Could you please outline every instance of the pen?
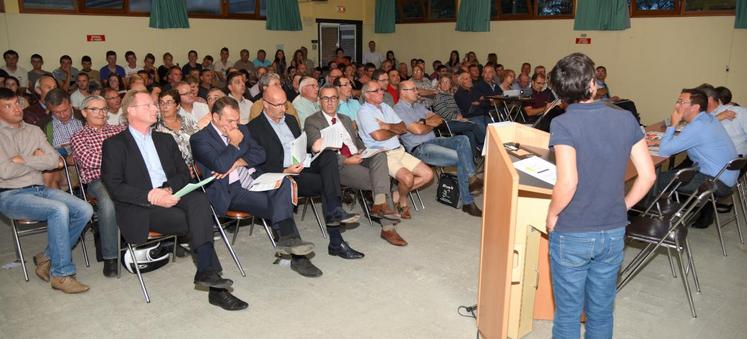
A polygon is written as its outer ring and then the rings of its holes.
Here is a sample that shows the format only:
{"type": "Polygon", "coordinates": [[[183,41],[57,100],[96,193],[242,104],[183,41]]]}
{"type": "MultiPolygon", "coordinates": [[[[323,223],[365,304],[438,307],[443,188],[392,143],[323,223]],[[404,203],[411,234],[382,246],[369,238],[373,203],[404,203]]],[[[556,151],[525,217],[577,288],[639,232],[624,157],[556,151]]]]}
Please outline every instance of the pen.
{"type": "Polygon", "coordinates": [[[537,172],[538,174],[541,173],[548,171],[550,169],[545,169],[537,172]]]}

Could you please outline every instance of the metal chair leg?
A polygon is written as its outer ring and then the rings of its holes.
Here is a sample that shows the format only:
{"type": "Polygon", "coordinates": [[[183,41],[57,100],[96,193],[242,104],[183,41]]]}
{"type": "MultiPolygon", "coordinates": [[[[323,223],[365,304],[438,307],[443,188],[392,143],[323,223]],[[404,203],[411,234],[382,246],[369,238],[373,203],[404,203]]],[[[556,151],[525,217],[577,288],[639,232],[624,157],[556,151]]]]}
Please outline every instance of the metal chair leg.
{"type": "MultiPolygon", "coordinates": [[[[232,258],[240,272],[243,277],[247,277],[244,270],[233,248],[233,247],[229,241],[224,229],[221,226],[220,222],[216,215],[213,213],[215,220],[217,228],[220,234],[222,239],[228,250],[232,258]]],[[[236,231],[238,233],[238,226],[236,231]]],[[[236,233],[233,234],[236,235],[236,233]]]]}
{"type": "Polygon", "coordinates": [[[693,318],[697,318],[697,316],[691,291],[689,284],[689,280],[687,278],[685,274],[685,267],[683,259],[680,251],[676,251],[679,264],[680,272],[688,301],[690,307],[691,313],[693,318]]]}
{"type": "Polygon", "coordinates": [[[714,211],[714,212],[717,234],[722,248],[723,256],[727,256],[727,251],[726,251],[721,228],[721,223],[719,218],[717,209],[716,208],[715,198],[712,194],[710,201],[711,200],[712,207],[714,211]]]}
{"type": "Polygon", "coordinates": [[[689,242],[686,238],[685,240],[684,249],[686,252],[688,259],[689,266],[691,270],[692,274],[697,293],[701,293],[701,289],[700,287],[699,280],[695,267],[694,259],[692,255],[690,247],[689,242]]]}
{"type": "Polygon", "coordinates": [[[305,217],[306,212],[309,202],[309,201],[313,198],[307,197],[304,202],[303,208],[302,210],[301,219],[299,220],[303,221],[305,217]]]}
{"type": "Polygon", "coordinates": [[[359,196],[361,201],[361,205],[364,212],[368,220],[370,225],[373,226],[372,220],[367,202],[366,201],[362,190],[358,190],[359,196]]]}
{"type": "Polygon", "coordinates": [[[82,253],[83,251],[85,265],[86,267],[90,267],[90,265],[88,253],[87,248],[85,242],[85,235],[88,228],[88,226],[86,226],[81,234],[80,238],[82,253]]]}
{"type": "MultiPolygon", "coordinates": [[[[240,226],[240,221],[238,218],[236,221],[236,225],[234,231],[231,242],[231,245],[234,245],[238,235],[240,226]]],[[[253,229],[254,225],[253,224],[254,219],[252,216],[252,223],[250,231],[250,236],[251,236],[253,229]]]]}
{"type": "Polygon", "coordinates": [[[136,271],[137,276],[145,299],[146,303],[150,303],[150,299],[141,273],[139,269],[139,264],[135,255],[134,250],[131,244],[128,243],[127,246],[136,271]]]}
{"type": "Polygon", "coordinates": [[[273,248],[276,248],[276,243],[272,235],[272,234],[271,230],[267,224],[265,219],[262,218],[261,220],[265,229],[267,235],[272,244],[273,248]]]}
{"type": "MultiPolygon", "coordinates": [[[[747,208],[745,205],[745,199],[743,194],[744,186],[739,181],[737,184],[737,194],[741,209],[742,209],[742,216],[747,222],[747,208]]],[[[744,244],[744,240],[739,221],[737,224],[737,229],[741,244],[744,244]]],[[[736,205],[734,205],[735,211],[736,214],[736,205]]]]}
{"type": "Polygon", "coordinates": [[[311,198],[309,198],[310,203],[312,211],[316,220],[318,224],[323,238],[326,239],[328,238],[325,225],[322,223],[316,208],[315,204],[311,198]]]}
{"type": "Polygon", "coordinates": [[[677,276],[672,258],[671,251],[672,250],[668,247],[666,248],[668,260],[673,277],[673,278],[677,278],[677,276]]]}
{"type": "Polygon", "coordinates": [[[420,203],[421,208],[424,210],[425,208],[423,201],[420,195],[419,189],[417,190],[415,190],[415,194],[418,199],[420,203]]]}
{"type": "Polygon", "coordinates": [[[29,281],[28,272],[27,273],[26,263],[25,259],[23,255],[22,248],[18,234],[17,226],[14,219],[13,221],[12,217],[10,220],[13,231],[14,240],[16,245],[16,249],[18,254],[25,280],[27,282],[29,281]]]}
{"type": "Polygon", "coordinates": [[[414,196],[412,192],[408,192],[408,196],[411,202],[411,204],[412,206],[415,211],[419,211],[419,208],[415,201],[415,200],[414,196]]]}
{"type": "Polygon", "coordinates": [[[117,229],[117,275],[117,279],[120,279],[121,275],[121,259],[122,255],[121,242],[122,241],[121,236],[119,229],[118,227],[117,229]]]}

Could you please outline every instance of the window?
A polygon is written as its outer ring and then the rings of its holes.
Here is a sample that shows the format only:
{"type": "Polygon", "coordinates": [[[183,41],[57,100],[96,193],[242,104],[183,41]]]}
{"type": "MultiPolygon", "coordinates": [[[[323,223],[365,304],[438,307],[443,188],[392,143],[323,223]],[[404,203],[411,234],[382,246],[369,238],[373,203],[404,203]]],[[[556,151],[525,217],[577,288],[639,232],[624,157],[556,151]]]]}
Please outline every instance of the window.
{"type": "MultiPolygon", "coordinates": [[[[59,13],[78,14],[146,16],[150,11],[153,0],[19,0],[19,8],[21,13],[59,13]]],[[[266,0],[186,0],[187,10],[190,17],[197,17],[212,18],[216,17],[225,18],[264,19],[266,12],[266,0]]]]}
{"type": "Polygon", "coordinates": [[[558,18],[574,18],[574,0],[496,0],[491,2],[491,17],[494,19],[533,19],[558,18]]]}
{"type": "Polygon", "coordinates": [[[456,21],[457,6],[455,0],[396,0],[396,23],[421,22],[437,22],[456,21]]]}
{"type": "Polygon", "coordinates": [[[736,0],[627,0],[631,9],[631,16],[635,17],[656,16],[691,16],[714,15],[734,15],[736,7],[736,0]]]}

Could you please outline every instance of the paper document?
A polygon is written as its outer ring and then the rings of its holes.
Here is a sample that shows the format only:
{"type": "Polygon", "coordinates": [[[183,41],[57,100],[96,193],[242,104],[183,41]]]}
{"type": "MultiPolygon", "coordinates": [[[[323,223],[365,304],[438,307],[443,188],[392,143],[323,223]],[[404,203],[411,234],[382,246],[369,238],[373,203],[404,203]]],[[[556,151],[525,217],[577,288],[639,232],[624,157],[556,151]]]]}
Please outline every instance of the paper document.
{"type": "Polygon", "coordinates": [[[305,163],[307,156],[307,136],[305,132],[302,132],[298,138],[291,142],[291,164],[296,165],[301,163],[305,163]]]}
{"type": "Polygon", "coordinates": [[[557,177],[556,166],[553,164],[537,156],[533,156],[514,162],[513,164],[516,169],[528,174],[538,179],[550,184],[555,185],[557,177]]]}
{"type": "Polygon", "coordinates": [[[209,183],[215,179],[215,176],[211,176],[197,183],[190,183],[185,186],[173,195],[180,198],[197,189],[209,183]]]}
{"type": "Polygon", "coordinates": [[[250,186],[249,191],[265,191],[274,190],[278,188],[282,185],[282,180],[287,176],[292,174],[282,173],[265,173],[254,179],[250,186]]]}
{"type": "Polygon", "coordinates": [[[343,134],[340,129],[342,125],[341,123],[339,124],[332,125],[320,130],[322,141],[321,150],[328,149],[326,148],[338,149],[342,147],[343,141],[343,134]]]}
{"type": "Polygon", "coordinates": [[[362,159],[363,158],[364,159],[372,157],[377,154],[383,152],[387,151],[386,150],[381,148],[367,148],[360,153],[362,159]]]}

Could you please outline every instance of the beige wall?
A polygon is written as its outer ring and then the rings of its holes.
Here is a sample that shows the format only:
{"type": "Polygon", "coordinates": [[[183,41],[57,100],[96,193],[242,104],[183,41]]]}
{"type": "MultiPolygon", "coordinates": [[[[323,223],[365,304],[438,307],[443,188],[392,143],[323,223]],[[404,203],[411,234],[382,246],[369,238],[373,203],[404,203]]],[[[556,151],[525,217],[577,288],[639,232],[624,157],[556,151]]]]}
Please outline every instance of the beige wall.
{"type": "Polygon", "coordinates": [[[18,14],[17,0],[5,0],[8,13],[0,14],[0,51],[11,47],[20,53],[22,66],[27,67],[30,54],[39,53],[46,57],[45,69],[56,68],[58,56],[64,53],[70,54],[76,62],[85,53],[93,57],[95,64],[102,65],[105,51],[111,49],[118,51],[122,60],[125,50],[133,49],[141,60],[146,52],[154,52],[159,63],[162,52],[169,51],[174,54],[177,62],[184,63],[189,48],[216,57],[221,46],[230,47],[233,61],[241,48],[248,48],[253,55],[260,47],[271,53],[281,44],[289,55],[301,45],[309,46],[312,59],[317,57],[310,41],[317,38],[315,19],[320,18],[364,21],[364,40],[377,40],[380,51],[393,50],[401,61],[416,57],[424,58],[428,64],[435,59],[447,60],[450,49],[457,49],[463,55],[471,49],[484,61],[488,52],[497,52],[501,63],[515,70],[525,61],[550,67],[561,57],[575,51],[587,53],[600,65],[607,66],[612,94],[635,99],[646,123],[663,118],[671,112],[673,102],[680,89],[705,82],[731,87],[737,102],[747,103],[747,30],[733,30],[734,17],[640,18],[632,19],[631,29],[618,32],[577,32],[572,30],[573,20],[493,21],[489,33],[454,32],[455,23],[398,25],[395,34],[373,34],[374,0],[330,0],[326,2],[299,2],[304,29],[300,32],[273,32],[264,30],[265,21],[204,19],[190,19],[191,29],[157,30],[148,28],[148,17],[122,17],[18,14]],[[106,34],[105,43],[85,41],[86,34],[106,34]],[[593,40],[591,45],[575,45],[575,38],[584,33],[593,40]],[[346,7],[345,13],[337,13],[338,4],[346,7]],[[728,64],[731,72],[724,71],[728,64]]]}
{"type": "Polygon", "coordinates": [[[631,29],[618,32],[573,32],[573,20],[515,21],[492,21],[490,33],[476,33],[454,32],[455,23],[397,25],[396,34],[373,34],[373,26],[369,24],[364,29],[364,38],[377,40],[380,51],[394,50],[398,59],[408,61],[415,56],[425,59],[428,65],[435,59],[446,61],[452,48],[459,50],[462,58],[467,51],[475,51],[483,63],[489,52],[497,52],[500,62],[508,68],[518,70],[522,62],[527,61],[533,65],[542,64],[550,69],[559,58],[576,51],[588,54],[598,64],[608,67],[608,82],[614,95],[631,98],[635,100],[645,122],[651,122],[669,115],[680,88],[696,86],[703,82],[727,86],[733,91],[736,101],[747,105],[747,30],[734,30],[734,16],[714,17],[656,18],[632,18],[631,29]],[[591,45],[575,45],[575,38],[584,33],[593,40],[591,45]],[[725,71],[727,64],[731,71],[725,71]]]}
{"type": "Polygon", "coordinates": [[[364,2],[359,0],[332,0],[325,2],[301,2],[299,7],[302,18],[303,30],[299,32],[287,32],[267,31],[263,20],[190,19],[190,28],[157,30],[148,27],[149,18],[145,17],[59,15],[19,14],[16,0],[0,0],[6,2],[7,14],[0,13],[0,50],[11,48],[19,52],[21,57],[20,65],[30,69],[29,58],[31,54],[38,53],[45,57],[45,69],[51,70],[57,67],[59,55],[69,54],[77,65],[82,55],[91,55],[95,65],[103,66],[106,50],[118,51],[120,65],[124,63],[124,52],[131,49],[137,53],[140,63],[146,52],[152,52],[160,65],[162,53],[168,51],[174,54],[175,61],[184,64],[190,49],[196,49],[201,57],[207,54],[217,58],[221,48],[225,46],[231,50],[231,60],[237,60],[240,48],[249,49],[253,59],[258,48],[265,49],[271,58],[276,48],[282,45],[289,61],[294,50],[303,45],[310,49],[310,58],[316,59],[316,50],[312,50],[311,40],[317,39],[316,18],[323,18],[341,20],[363,20],[365,9],[364,2]],[[106,42],[86,42],[86,34],[105,34],[106,42]],[[345,13],[337,13],[338,4],[346,7],[345,13]]]}

